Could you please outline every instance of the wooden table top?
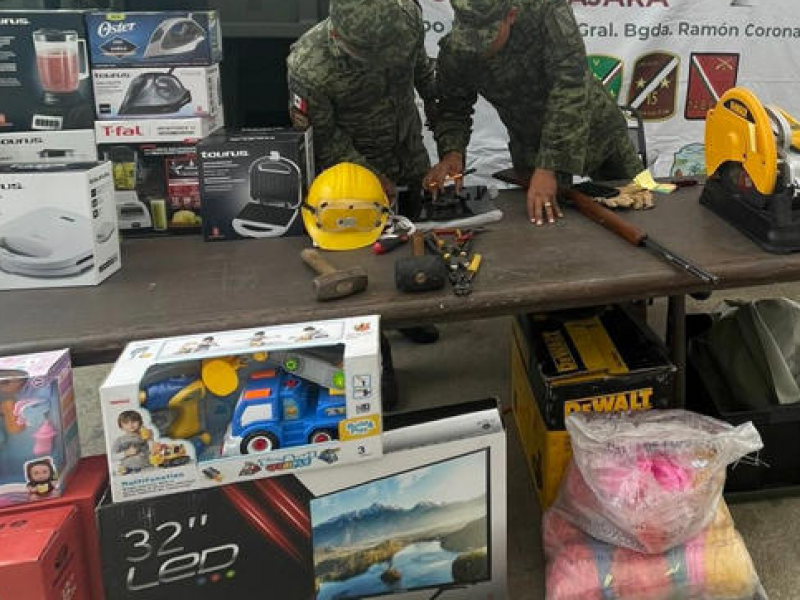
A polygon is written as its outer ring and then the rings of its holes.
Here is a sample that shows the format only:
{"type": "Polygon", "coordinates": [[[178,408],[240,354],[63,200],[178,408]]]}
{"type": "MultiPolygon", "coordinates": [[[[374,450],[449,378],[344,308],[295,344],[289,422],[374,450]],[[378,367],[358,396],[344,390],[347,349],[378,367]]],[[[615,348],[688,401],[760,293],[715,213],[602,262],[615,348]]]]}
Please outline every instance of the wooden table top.
{"type": "MultiPolygon", "coordinates": [[[[505,217],[476,239],[475,250],[485,257],[470,296],[456,297],[449,286],[441,291],[413,294],[398,293],[394,284],[394,259],[411,254],[410,244],[385,256],[374,256],[369,249],[327,254],[331,262],[340,267],[363,265],[370,274],[367,292],[327,303],[315,301],[312,286],[313,273],[299,258],[300,250],[311,245],[306,237],[207,243],[197,236],[125,240],[122,245],[122,270],[99,286],[0,292],[0,356],[70,346],[76,365],[114,359],[117,352],[130,340],[364,314],[381,314],[385,326],[392,327],[416,323],[472,319],[529,311],[573,307],[707,290],[709,286],[643,250],[634,247],[567,207],[565,219],[554,226],[533,227],[526,220],[523,191],[507,190],[498,199],[505,217]]],[[[719,276],[718,289],[800,280],[800,255],[773,255],[765,252],[698,203],[700,185],[665,196],[657,195],[654,210],[623,213],[624,218],[646,230],[654,240],[719,276]]]]}

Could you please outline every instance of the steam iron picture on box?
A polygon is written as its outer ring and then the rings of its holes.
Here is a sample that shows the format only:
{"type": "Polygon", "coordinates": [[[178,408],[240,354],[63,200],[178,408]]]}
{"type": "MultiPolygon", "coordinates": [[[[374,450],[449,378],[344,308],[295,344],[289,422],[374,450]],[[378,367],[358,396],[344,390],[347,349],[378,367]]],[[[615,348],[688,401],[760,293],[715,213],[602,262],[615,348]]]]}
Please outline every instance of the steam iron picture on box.
{"type": "Polygon", "coordinates": [[[302,173],[299,166],[291,160],[281,156],[279,152],[273,151],[268,155],[256,160],[250,165],[249,174],[251,199],[231,223],[233,230],[242,237],[257,238],[279,237],[287,233],[298,216],[303,199],[302,194],[302,173]]]}
{"type": "MultiPolygon", "coordinates": [[[[94,252],[90,242],[94,237],[91,223],[86,217],[46,206],[7,222],[0,230],[0,269],[8,273],[37,278],[58,278],[78,275],[94,267],[94,252]]],[[[105,231],[96,236],[109,237],[105,231]]]]}
{"type": "Polygon", "coordinates": [[[155,115],[175,113],[192,100],[191,93],[171,71],[166,73],[160,72],[146,72],[135,77],[129,86],[118,112],[119,115],[155,115]]]}
{"type": "Polygon", "coordinates": [[[195,51],[198,46],[206,40],[205,31],[191,16],[167,19],[160,24],[153,32],[144,53],[144,58],[150,58],[183,54],[195,51]]]}
{"type": "Polygon", "coordinates": [[[699,201],[769,252],[784,253],[800,251],[800,123],[779,107],[763,105],[751,91],[741,87],[728,90],[707,114],[705,136],[706,169],[709,176],[699,201]]]}

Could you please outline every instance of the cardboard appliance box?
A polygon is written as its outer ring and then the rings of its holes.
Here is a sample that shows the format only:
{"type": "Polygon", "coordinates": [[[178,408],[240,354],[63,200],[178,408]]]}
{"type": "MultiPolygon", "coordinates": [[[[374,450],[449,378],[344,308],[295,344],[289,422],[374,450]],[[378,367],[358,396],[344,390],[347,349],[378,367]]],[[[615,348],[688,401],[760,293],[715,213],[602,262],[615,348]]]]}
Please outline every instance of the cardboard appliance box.
{"type": "Polygon", "coordinates": [[[38,131],[7,133],[0,134],[0,164],[17,163],[59,163],[90,162],[97,161],[97,153],[94,132],[91,128],[86,130],[38,131]]]}
{"type": "Polygon", "coordinates": [[[201,195],[203,206],[203,232],[206,240],[220,240],[275,237],[302,234],[304,230],[301,213],[302,202],[314,176],[314,156],[311,129],[303,130],[288,128],[255,128],[224,130],[203,140],[198,146],[200,165],[201,195]]]}
{"type": "Polygon", "coordinates": [[[565,418],[572,413],[582,411],[617,412],[668,407],[673,398],[675,368],[667,357],[663,344],[650,329],[635,320],[618,305],[578,311],[564,311],[538,315],[520,315],[513,321],[511,344],[512,406],[525,456],[542,509],[548,508],[555,499],[563,476],[572,454],[569,436],[564,428],[565,418]]]}
{"type": "Polygon", "coordinates": [[[674,398],[675,367],[669,359],[665,346],[650,329],[633,318],[619,305],[585,310],[553,312],[539,315],[521,315],[516,318],[515,336],[523,354],[531,356],[527,366],[533,389],[546,425],[551,429],[564,429],[564,419],[573,412],[616,412],[668,407],[674,398]]]}
{"type": "Polygon", "coordinates": [[[145,67],[165,65],[172,66],[206,66],[222,61],[222,38],[219,20],[216,11],[203,11],[191,12],[166,10],[155,12],[92,12],[86,16],[91,63],[95,67],[145,67]]]}
{"type": "Polygon", "coordinates": [[[9,515],[0,516],[0,593],[10,600],[91,600],[90,587],[87,575],[77,511],[74,507],[66,506],[42,510],[32,507],[27,511],[9,515]]]}
{"type": "MultiPolygon", "coordinates": [[[[96,511],[108,489],[108,469],[106,456],[101,455],[81,458],[77,463],[69,480],[69,485],[62,491],[61,495],[37,500],[35,506],[36,510],[72,506],[76,507],[84,559],[87,568],[91,592],[89,597],[95,600],[104,600],[105,596],[103,588],[100,554],[100,541],[96,518],[96,511]]],[[[30,509],[29,505],[20,504],[0,508],[0,518],[30,509]]]]}
{"type": "Polygon", "coordinates": [[[125,348],[100,390],[100,396],[114,502],[119,502],[214,486],[259,477],[372,460],[382,455],[380,384],[381,366],[378,316],[367,316],[134,342],[125,348]]]}
{"type": "Polygon", "coordinates": [[[156,235],[174,233],[201,233],[199,177],[195,142],[186,142],[127,144],[103,144],[98,146],[98,152],[102,158],[112,163],[119,229],[124,234],[156,235]]]}
{"type": "Polygon", "coordinates": [[[94,106],[83,11],[57,10],[2,10],[0,14],[0,126],[0,133],[35,130],[91,129],[94,121],[94,106]]]}
{"type": "Polygon", "coordinates": [[[97,285],[120,268],[120,251],[116,207],[110,163],[88,163],[16,164],[0,165],[0,237],[4,242],[0,248],[0,289],[13,289],[97,285]]]}
{"type": "Polygon", "coordinates": [[[157,600],[190,597],[196,600],[253,597],[256,589],[281,600],[352,599],[377,596],[407,600],[443,595],[454,600],[497,600],[506,597],[506,438],[496,401],[479,401],[438,409],[387,417],[385,437],[386,453],[381,460],[240,483],[232,485],[121,504],[104,504],[99,513],[107,595],[115,600],[157,600]],[[142,554],[143,541],[163,551],[142,554]]]}
{"type": "Polygon", "coordinates": [[[99,120],[109,120],[175,117],[212,117],[222,110],[222,94],[218,64],[205,67],[135,68],[113,68],[93,70],[92,75],[95,99],[96,115],[99,120]]]}
{"type": "Polygon", "coordinates": [[[97,144],[165,143],[186,143],[195,142],[209,135],[223,126],[224,122],[224,115],[222,109],[215,115],[203,118],[199,117],[179,118],[144,119],[108,120],[95,122],[95,134],[97,144]]]}
{"type": "Polygon", "coordinates": [[[0,507],[43,499],[61,495],[78,458],[79,448],[73,381],[69,354],[66,349],[48,352],[0,358],[0,411],[2,418],[0,429],[4,442],[0,458],[0,507]]]}

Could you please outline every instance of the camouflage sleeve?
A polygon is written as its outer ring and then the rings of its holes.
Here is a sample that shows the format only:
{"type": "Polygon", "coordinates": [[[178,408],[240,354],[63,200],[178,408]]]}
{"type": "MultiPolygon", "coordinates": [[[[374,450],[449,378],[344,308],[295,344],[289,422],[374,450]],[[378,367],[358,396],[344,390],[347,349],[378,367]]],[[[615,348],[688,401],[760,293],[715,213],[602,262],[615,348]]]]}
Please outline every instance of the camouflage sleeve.
{"type": "Polygon", "coordinates": [[[575,174],[584,174],[584,156],[588,140],[590,116],[588,106],[589,93],[588,70],[585,47],[570,5],[562,0],[550,0],[544,9],[543,18],[543,41],[546,68],[553,79],[545,110],[541,139],[534,163],[535,167],[575,174]]]}
{"type": "Polygon", "coordinates": [[[467,76],[470,67],[462,63],[458,56],[447,47],[447,36],[440,41],[440,51],[436,66],[436,86],[438,98],[438,110],[434,133],[440,158],[449,152],[456,151],[465,156],[472,129],[474,106],[477,101],[477,89],[471,78],[467,76]]]}
{"type": "Polygon", "coordinates": [[[337,125],[335,110],[328,96],[320,88],[304,81],[290,69],[288,77],[289,97],[289,110],[292,122],[297,127],[304,128],[312,125],[316,166],[317,170],[323,170],[341,162],[349,162],[372,168],[365,157],[357,151],[350,136],[337,125]]]}
{"type": "Polygon", "coordinates": [[[424,38],[421,38],[415,64],[414,75],[415,87],[420,96],[426,103],[436,99],[435,64],[435,60],[429,57],[424,46],[424,38]]]}

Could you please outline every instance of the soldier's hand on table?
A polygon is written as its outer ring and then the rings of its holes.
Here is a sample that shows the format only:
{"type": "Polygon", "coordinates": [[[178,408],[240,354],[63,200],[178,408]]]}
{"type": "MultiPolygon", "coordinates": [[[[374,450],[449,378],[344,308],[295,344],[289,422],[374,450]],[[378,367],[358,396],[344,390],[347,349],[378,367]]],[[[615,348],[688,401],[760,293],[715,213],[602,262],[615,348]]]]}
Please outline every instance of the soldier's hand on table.
{"type": "Polygon", "coordinates": [[[557,218],[563,217],[557,199],[557,182],[555,172],[548,170],[536,168],[531,177],[527,195],[527,207],[529,220],[538,226],[544,224],[545,220],[549,223],[554,223],[557,218]]]}
{"type": "Polygon", "coordinates": [[[443,188],[448,178],[454,178],[455,178],[456,191],[460,191],[462,180],[458,175],[462,174],[464,165],[463,160],[463,156],[458,152],[449,152],[430,170],[423,180],[424,189],[431,191],[434,196],[443,188]]]}

